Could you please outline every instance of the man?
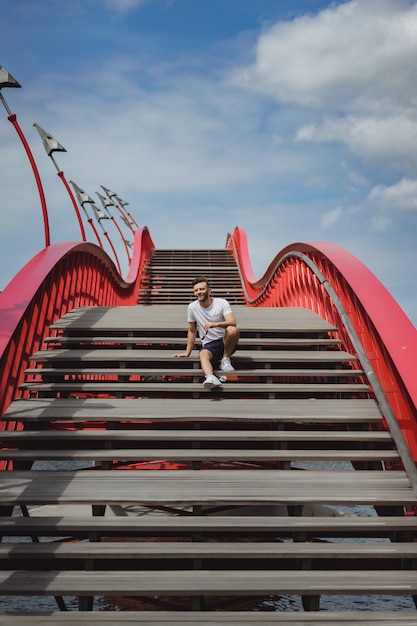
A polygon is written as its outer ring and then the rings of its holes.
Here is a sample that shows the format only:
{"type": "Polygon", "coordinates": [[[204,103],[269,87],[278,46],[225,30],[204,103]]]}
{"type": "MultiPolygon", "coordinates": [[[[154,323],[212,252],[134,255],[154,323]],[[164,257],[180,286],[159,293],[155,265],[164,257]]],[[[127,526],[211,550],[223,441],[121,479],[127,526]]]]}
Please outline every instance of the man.
{"type": "Polygon", "coordinates": [[[222,298],[213,298],[208,280],[202,275],[193,280],[192,285],[196,300],[188,305],[188,323],[187,344],[185,352],[173,355],[177,357],[189,357],[194,347],[198,331],[202,344],[200,351],[200,361],[205,377],[203,384],[204,388],[208,390],[221,386],[221,381],[214,375],[213,364],[225,373],[234,371],[230,358],[236,349],[239,337],[239,332],[236,325],[236,320],[228,301],[222,298]]]}

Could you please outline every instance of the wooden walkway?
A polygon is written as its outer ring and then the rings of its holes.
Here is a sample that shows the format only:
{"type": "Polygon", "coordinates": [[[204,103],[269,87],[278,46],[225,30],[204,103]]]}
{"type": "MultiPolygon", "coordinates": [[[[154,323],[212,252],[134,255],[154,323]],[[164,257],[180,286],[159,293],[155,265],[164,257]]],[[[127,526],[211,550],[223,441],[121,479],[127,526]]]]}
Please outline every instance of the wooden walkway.
{"type": "Polygon", "coordinates": [[[154,305],[133,307],[76,309],[54,324],[44,348],[33,356],[22,387],[31,397],[14,401],[3,417],[7,428],[2,434],[2,459],[9,461],[11,469],[3,477],[0,492],[0,534],[7,540],[0,544],[0,594],[6,597],[52,596],[63,609],[63,597],[78,597],[80,611],[60,611],[31,615],[0,614],[1,626],[24,626],[29,624],[128,624],[256,624],[290,626],[417,625],[417,611],[354,611],[356,596],[417,598],[417,517],[403,515],[406,507],[416,505],[416,494],[357,357],[344,350],[336,328],[304,309],[250,309],[236,304],[234,308],[243,339],[233,361],[236,369],[218,391],[204,391],[197,350],[186,360],[172,357],[186,342],[185,306],[154,305]],[[263,600],[296,595],[300,600],[299,611],[265,611],[263,600]],[[322,595],[352,597],[352,611],[320,611],[322,595]],[[135,597],[138,610],[90,611],[98,595],[124,609],[124,599],[135,597]],[[231,611],[237,600],[248,608],[231,611]],[[51,469],[50,461],[60,461],[62,469],[51,469]],[[64,463],[77,461],[77,470],[64,463]],[[16,422],[23,430],[12,430],[16,422]]]}

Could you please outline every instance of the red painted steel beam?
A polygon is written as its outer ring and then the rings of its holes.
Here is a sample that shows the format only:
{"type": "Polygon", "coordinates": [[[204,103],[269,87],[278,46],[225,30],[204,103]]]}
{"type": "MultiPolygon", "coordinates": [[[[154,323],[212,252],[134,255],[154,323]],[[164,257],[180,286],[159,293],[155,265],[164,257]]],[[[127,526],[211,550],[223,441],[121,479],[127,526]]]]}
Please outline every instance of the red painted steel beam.
{"type": "Polygon", "coordinates": [[[328,285],[340,300],[369,360],[415,459],[417,461],[417,381],[414,373],[417,350],[417,330],[384,286],[364,264],[347,251],[333,244],[323,242],[295,243],[286,247],[276,255],[261,279],[257,280],[254,275],[249,256],[247,236],[243,229],[237,228],[227,238],[226,247],[232,251],[239,266],[248,306],[301,306],[313,310],[338,327],[346,350],[354,351],[350,337],[329,293],[328,285]]]}
{"type": "MultiPolygon", "coordinates": [[[[94,244],[75,242],[54,244],[41,251],[22,268],[0,295],[0,415],[2,415],[12,400],[22,395],[19,389],[29,357],[41,347],[50,324],[73,308],[81,306],[103,306],[136,305],[142,270],[150,251],[155,247],[146,227],[136,231],[131,267],[126,281],[121,278],[112,260],[103,250],[94,244]]],[[[0,423],[0,428],[4,428],[4,424],[0,423]]]]}

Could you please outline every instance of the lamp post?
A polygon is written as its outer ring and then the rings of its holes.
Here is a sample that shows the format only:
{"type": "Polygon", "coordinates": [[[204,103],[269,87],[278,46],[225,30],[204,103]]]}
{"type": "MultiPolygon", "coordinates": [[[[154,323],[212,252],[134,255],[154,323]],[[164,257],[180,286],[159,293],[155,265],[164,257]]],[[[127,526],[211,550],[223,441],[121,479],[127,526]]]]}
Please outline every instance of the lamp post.
{"type": "Polygon", "coordinates": [[[50,233],[48,213],[45,197],[42,184],[34,158],[27,141],[18,123],[16,114],[12,113],[1,91],[4,88],[10,87],[13,88],[20,88],[21,86],[12,75],[8,73],[6,69],[0,65],[0,99],[8,115],[8,119],[14,127],[23,145],[30,163],[35,179],[40,199],[42,211],[44,227],[45,248],[50,245],[50,233]]]}
{"type": "Polygon", "coordinates": [[[115,219],[111,214],[107,206],[114,206],[112,202],[104,197],[98,192],[95,193],[99,198],[101,202],[103,207],[114,224],[118,231],[121,237],[125,247],[129,264],[131,260],[129,250],[129,242],[125,238],[122,231],[117,223],[115,219]]]}
{"type": "MultiPolygon", "coordinates": [[[[116,195],[115,197],[116,197],[117,202],[122,208],[124,211],[124,207],[128,205],[129,203],[124,201],[123,199],[116,195]]],[[[127,210],[126,212],[127,214],[131,220],[131,223],[135,225],[137,229],[138,228],[140,227],[133,217],[127,210]]]]}
{"type": "Polygon", "coordinates": [[[117,208],[124,218],[129,227],[134,234],[134,229],[132,228],[132,224],[135,224],[138,229],[138,225],[129,213],[124,211],[124,206],[128,204],[119,198],[115,192],[107,188],[102,185],[100,185],[105,192],[112,204],[117,208]],[[118,203],[114,204],[113,198],[115,198],[118,203]],[[129,221],[129,216],[130,218],[133,221],[129,221]]]}
{"type": "MultiPolygon", "coordinates": [[[[78,201],[87,215],[88,214],[84,206],[86,203],[90,204],[92,208],[97,221],[102,229],[105,237],[106,237],[114,255],[119,273],[121,276],[121,269],[117,254],[113,244],[107,231],[106,231],[101,223],[101,219],[109,219],[109,217],[95,205],[94,200],[82,189],[72,181],[70,182],[76,193],[78,201]]],[[[90,217],[89,222],[94,230],[95,233],[100,243],[100,246],[103,248],[101,241],[95,228],[90,217]]]]}
{"type": "Polygon", "coordinates": [[[66,152],[66,150],[53,136],[48,133],[35,122],[34,126],[37,130],[42,140],[43,145],[46,151],[57,171],[57,174],[61,179],[71,199],[71,201],[75,210],[81,233],[82,241],[86,242],[86,235],[80,212],[75,198],[62,170],[58,166],[53,155],[54,152],[66,152]]]}

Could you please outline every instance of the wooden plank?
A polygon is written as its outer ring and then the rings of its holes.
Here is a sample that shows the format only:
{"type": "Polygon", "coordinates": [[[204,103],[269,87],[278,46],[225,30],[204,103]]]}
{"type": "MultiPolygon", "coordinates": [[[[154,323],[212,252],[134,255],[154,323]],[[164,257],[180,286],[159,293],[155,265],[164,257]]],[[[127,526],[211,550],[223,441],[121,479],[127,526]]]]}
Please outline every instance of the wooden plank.
{"type": "Polygon", "coordinates": [[[148,470],[140,472],[134,470],[114,471],[46,471],[38,470],[5,472],[0,493],[0,506],[54,504],[124,505],[136,502],[146,506],[235,505],[282,504],[367,505],[404,506],[417,504],[415,495],[404,472],[354,471],[335,471],[269,470],[183,470],[175,472],[168,470],[148,470]]]}
{"type": "Polygon", "coordinates": [[[317,423],[382,423],[382,418],[374,399],[337,400],[331,399],[274,399],[263,403],[261,412],[258,400],[252,400],[217,398],[207,393],[207,399],[167,399],[161,398],[156,401],[144,398],[138,399],[97,398],[77,399],[73,398],[61,399],[38,399],[16,400],[6,410],[3,420],[31,422],[57,420],[65,420],[70,422],[85,421],[112,421],[135,420],[144,422],[150,420],[173,421],[193,421],[197,422],[212,421],[247,421],[317,423]]]}
{"type": "Polygon", "coordinates": [[[316,442],[323,443],[340,442],[345,444],[352,443],[388,443],[393,441],[389,432],[383,431],[352,431],[302,430],[298,431],[284,430],[241,430],[233,429],[229,430],[175,429],[150,429],[141,427],[137,429],[120,429],[42,430],[0,431],[0,441],[7,445],[17,445],[21,442],[25,444],[33,442],[37,445],[41,442],[57,441],[61,443],[86,442],[96,443],[110,441],[114,442],[129,441],[162,442],[209,442],[213,441],[226,442],[316,442]]]}
{"type": "Polygon", "coordinates": [[[193,533],[228,533],[248,535],[256,534],[290,536],[295,533],[306,533],[309,537],[320,534],[330,537],[346,536],[375,537],[389,537],[393,532],[410,533],[414,536],[417,532],[417,517],[409,516],[358,517],[354,516],[318,516],[212,515],[165,515],[119,516],[109,515],[101,517],[59,516],[5,517],[0,517],[0,535],[5,536],[27,536],[32,533],[43,536],[56,535],[83,535],[94,531],[102,535],[150,535],[155,536],[175,534],[186,535],[193,533]]]}
{"type": "MultiPolygon", "coordinates": [[[[85,381],[25,382],[19,385],[20,389],[43,392],[56,392],[61,391],[72,392],[77,391],[85,393],[132,393],[138,395],[164,392],[171,393],[192,393],[197,391],[207,393],[199,383],[175,382],[156,382],[136,381],[122,382],[117,380],[106,379],[92,382],[85,381]]],[[[336,394],[341,393],[348,394],[369,393],[369,385],[355,382],[349,383],[285,383],[281,382],[271,383],[261,383],[235,382],[230,380],[213,392],[219,394],[238,394],[243,397],[247,394],[263,394],[267,393],[280,394],[296,393],[313,394],[336,394]]]]}
{"type": "Polygon", "coordinates": [[[67,460],[78,461],[90,461],[103,462],[107,461],[130,462],[145,462],[159,460],[188,463],[197,462],[265,462],[320,461],[324,462],[335,461],[366,462],[377,461],[398,461],[400,457],[396,450],[304,450],[292,449],[288,450],[224,449],[217,450],[209,449],[137,449],[113,448],[109,450],[105,449],[80,449],[40,449],[38,445],[37,448],[32,450],[24,449],[20,450],[0,449],[0,459],[4,460],[27,461],[63,461],[67,460]]]}
{"type": "Polygon", "coordinates": [[[21,614],[12,613],[6,614],[0,613],[0,626],[44,626],[60,624],[67,626],[78,626],[82,624],[119,626],[123,624],[151,626],[181,626],[185,624],[204,626],[234,626],[259,624],[265,626],[417,626],[417,619],[415,611],[310,611],[306,612],[246,611],[205,611],[201,612],[189,611],[176,611],[172,612],[162,611],[80,611],[60,612],[52,612],[21,614]]]}
{"type": "MultiPolygon", "coordinates": [[[[76,375],[85,376],[96,375],[127,376],[140,376],[144,377],[151,376],[160,377],[175,376],[179,377],[202,376],[202,371],[193,369],[181,367],[168,369],[167,367],[155,368],[141,367],[128,368],[121,365],[116,365],[110,368],[103,367],[98,364],[93,367],[69,367],[62,363],[60,367],[27,368],[25,371],[25,376],[53,376],[76,375]]],[[[248,369],[247,370],[237,369],[232,373],[233,377],[254,377],[267,378],[284,377],[347,378],[358,377],[364,374],[363,370],[345,369],[291,369],[287,368],[277,369],[248,369]]],[[[218,371],[219,376],[224,373],[218,371]]]]}
{"type": "MultiPolygon", "coordinates": [[[[94,334],[81,336],[71,335],[45,337],[44,342],[50,345],[57,344],[61,345],[78,343],[83,344],[99,343],[97,344],[132,345],[140,344],[149,345],[160,345],[158,344],[173,345],[184,344],[185,340],[183,331],[180,336],[174,337],[170,335],[160,336],[141,336],[137,335],[123,336],[116,334],[111,336],[94,334]]],[[[301,347],[312,346],[314,347],[337,346],[341,344],[341,340],[336,339],[299,337],[295,338],[279,337],[273,337],[253,338],[241,337],[239,340],[239,346],[243,349],[248,346],[253,346],[257,347],[261,344],[264,351],[269,346],[277,347],[282,346],[288,347],[289,346],[301,347]]]]}
{"type": "Polygon", "coordinates": [[[417,593],[417,577],[414,571],[398,571],[394,570],[380,571],[369,570],[359,571],[311,571],[289,570],[274,571],[256,570],[249,571],[197,570],[188,571],[174,570],[169,572],[156,570],[120,572],[114,571],[69,571],[29,572],[12,570],[0,573],[0,595],[55,595],[59,596],[74,595],[79,596],[102,595],[135,595],[144,596],[168,594],[178,596],[255,596],[271,594],[287,595],[348,594],[360,595],[375,594],[409,595],[417,593]]]}
{"type": "MultiPolygon", "coordinates": [[[[39,361],[63,361],[67,363],[75,361],[86,362],[136,362],[159,362],[164,363],[166,367],[177,367],[178,361],[172,354],[172,348],[165,350],[154,349],[154,350],[93,348],[91,349],[72,349],[42,350],[33,355],[32,360],[39,361]]],[[[257,364],[266,363],[270,366],[277,363],[307,363],[311,364],[342,363],[353,363],[358,360],[355,356],[340,350],[334,350],[328,351],[320,350],[239,350],[233,357],[233,363],[238,369],[241,364],[245,370],[250,366],[256,367],[257,364]]],[[[194,351],[187,359],[180,359],[184,367],[186,363],[199,366],[198,350],[194,351]]],[[[184,348],[186,341],[184,337],[184,348]]]]}
{"type": "MultiPolygon", "coordinates": [[[[186,318],[187,305],[170,305],[168,316],[166,305],[154,305],[150,307],[143,305],[135,306],[101,307],[80,307],[69,312],[52,325],[51,329],[73,330],[77,328],[108,330],[112,330],[125,328],[133,331],[142,329],[165,330],[169,328],[186,329],[187,325],[186,318]]],[[[258,308],[237,305],[233,308],[240,330],[257,331],[268,330],[285,332],[298,331],[317,331],[328,332],[337,331],[336,327],[326,321],[314,312],[307,309],[294,307],[258,308]]],[[[192,290],[190,286],[190,295],[192,290]]]]}
{"type": "MultiPolygon", "coordinates": [[[[386,559],[415,559],[417,555],[417,542],[376,542],[372,543],[360,542],[258,542],[250,543],[246,541],[239,542],[167,541],[141,541],[69,542],[46,541],[37,543],[17,542],[0,543],[0,561],[20,559],[72,559],[116,560],[171,559],[226,559],[231,560],[256,559],[269,560],[292,559],[313,559],[317,560],[334,559],[346,559],[350,560],[365,559],[369,561],[386,559]]],[[[233,569],[229,563],[226,569],[233,569]]],[[[141,562],[140,569],[145,566],[141,562]]]]}

